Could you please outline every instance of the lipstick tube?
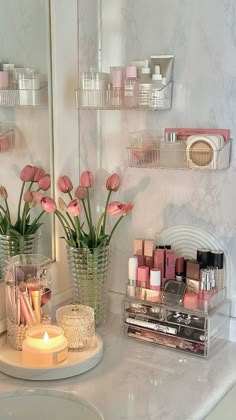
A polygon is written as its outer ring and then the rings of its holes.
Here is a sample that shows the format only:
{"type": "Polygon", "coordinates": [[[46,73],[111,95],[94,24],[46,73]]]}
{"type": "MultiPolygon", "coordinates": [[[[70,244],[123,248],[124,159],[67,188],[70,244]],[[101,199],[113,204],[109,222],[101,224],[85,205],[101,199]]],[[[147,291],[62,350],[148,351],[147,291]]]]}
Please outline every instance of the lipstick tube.
{"type": "Polygon", "coordinates": [[[137,279],[138,261],[137,257],[131,257],[129,258],[128,267],[128,277],[129,285],[134,286],[136,286],[137,279]]]}
{"type": "Polygon", "coordinates": [[[148,288],[149,278],[149,268],[145,266],[141,266],[143,267],[138,267],[137,274],[137,285],[142,288],[148,288]]]}
{"type": "Polygon", "coordinates": [[[150,289],[153,290],[160,291],[161,281],[161,271],[157,269],[151,269],[150,272],[150,289]]]}

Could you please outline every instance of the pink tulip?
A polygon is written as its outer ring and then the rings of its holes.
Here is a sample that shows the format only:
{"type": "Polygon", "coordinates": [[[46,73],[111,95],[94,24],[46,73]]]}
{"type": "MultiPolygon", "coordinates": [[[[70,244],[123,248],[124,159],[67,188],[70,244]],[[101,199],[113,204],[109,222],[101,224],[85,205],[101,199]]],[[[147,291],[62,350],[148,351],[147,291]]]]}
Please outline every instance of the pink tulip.
{"type": "Polygon", "coordinates": [[[44,196],[42,193],[34,191],[32,191],[32,195],[34,200],[38,203],[40,204],[42,199],[44,196]]]}
{"type": "Polygon", "coordinates": [[[27,165],[21,170],[20,175],[20,179],[25,182],[32,181],[34,180],[34,176],[36,171],[36,167],[35,166],[27,165]]]}
{"type": "Polygon", "coordinates": [[[116,216],[117,215],[122,214],[126,206],[126,205],[118,201],[114,201],[109,204],[108,203],[107,209],[107,213],[112,216],[116,216]]]}
{"type": "Polygon", "coordinates": [[[80,186],[78,187],[77,188],[75,192],[75,197],[81,200],[85,200],[86,198],[86,194],[87,196],[85,188],[81,186],[80,186]]]}
{"type": "Polygon", "coordinates": [[[8,194],[4,186],[0,186],[0,197],[2,197],[5,201],[8,197],[8,194]]]}
{"type": "Polygon", "coordinates": [[[59,196],[58,203],[61,210],[66,212],[67,210],[67,205],[64,200],[60,197],[59,196]]]}
{"type": "Polygon", "coordinates": [[[51,184],[50,175],[48,174],[43,175],[39,180],[38,183],[38,187],[42,190],[46,191],[50,188],[51,184]]]}
{"type": "Polygon", "coordinates": [[[120,184],[120,178],[118,174],[115,173],[108,177],[108,178],[106,182],[106,188],[107,190],[116,192],[119,188],[120,184]]]}
{"type": "Polygon", "coordinates": [[[124,216],[128,215],[132,210],[134,206],[134,204],[130,202],[131,203],[129,203],[125,205],[123,210],[122,213],[124,216]]]}
{"type": "Polygon", "coordinates": [[[24,192],[23,199],[24,201],[28,203],[31,203],[33,200],[33,195],[31,191],[27,190],[24,192]]]}
{"type": "Polygon", "coordinates": [[[85,188],[89,188],[93,186],[94,182],[94,178],[92,172],[90,171],[83,171],[80,177],[80,182],[81,186],[85,188]]]}
{"type": "Polygon", "coordinates": [[[81,212],[82,208],[80,203],[78,203],[76,199],[71,200],[67,207],[67,210],[70,216],[74,217],[78,216],[81,212]]]}
{"type": "Polygon", "coordinates": [[[34,168],[35,168],[34,181],[35,182],[37,182],[44,176],[45,172],[43,169],[35,166],[34,168]]]}
{"type": "Polygon", "coordinates": [[[56,208],[56,204],[55,202],[52,198],[45,196],[44,195],[40,202],[41,207],[47,212],[55,212],[57,207],[56,208]]]}
{"type": "Polygon", "coordinates": [[[61,192],[65,193],[70,192],[73,188],[72,182],[68,176],[60,176],[58,179],[58,188],[59,188],[61,192]]]}

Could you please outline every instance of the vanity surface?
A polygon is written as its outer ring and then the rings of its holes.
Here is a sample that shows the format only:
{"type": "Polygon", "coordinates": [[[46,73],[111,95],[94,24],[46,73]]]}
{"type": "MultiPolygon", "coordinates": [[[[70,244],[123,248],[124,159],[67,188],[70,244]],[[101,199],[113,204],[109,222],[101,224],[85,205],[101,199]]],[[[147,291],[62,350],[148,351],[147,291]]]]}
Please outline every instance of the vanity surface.
{"type": "Polygon", "coordinates": [[[122,337],[120,316],[111,314],[106,326],[98,331],[104,342],[104,357],[100,364],[85,374],[66,379],[47,381],[30,381],[12,378],[0,372],[0,392],[7,391],[44,388],[71,391],[95,405],[103,415],[105,420],[195,420],[205,419],[207,415],[236,382],[236,343],[230,342],[212,358],[208,361],[182,353],[130,340],[122,337]]]}

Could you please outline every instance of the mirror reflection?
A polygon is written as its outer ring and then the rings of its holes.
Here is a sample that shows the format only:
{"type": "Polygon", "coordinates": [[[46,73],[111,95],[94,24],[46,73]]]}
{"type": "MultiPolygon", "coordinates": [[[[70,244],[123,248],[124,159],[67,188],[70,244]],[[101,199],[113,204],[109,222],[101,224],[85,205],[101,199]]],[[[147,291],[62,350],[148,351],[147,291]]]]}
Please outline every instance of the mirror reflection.
{"type": "MultiPolygon", "coordinates": [[[[32,191],[39,192],[50,197],[53,193],[50,187],[53,183],[52,176],[53,172],[51,102],[51,65],[50,42],[50,0],[0,0],[0,31],[1,35],[0,54],[0,185],[4,187],[0,189],[0,263],[4,255],[3,249],[10,246],[9,252],[20,244],[9,245],[4,237],[4,245],[1,241],[1,236],[27,236],[37,233],[38,248],[32,250],[52,258],[53,258],[53,226],[54,222],[53,213],[46,212],[41,215],[43,209],[39,200],[40,196],[32,195],[32,191]],[[44,169],[37,172],[35,167],[44,169]],[[50,178],[44,174],[50,174],[50,178]]],[[[22,248],[20,248],[18,253],[22,253],[22,248]]]]}

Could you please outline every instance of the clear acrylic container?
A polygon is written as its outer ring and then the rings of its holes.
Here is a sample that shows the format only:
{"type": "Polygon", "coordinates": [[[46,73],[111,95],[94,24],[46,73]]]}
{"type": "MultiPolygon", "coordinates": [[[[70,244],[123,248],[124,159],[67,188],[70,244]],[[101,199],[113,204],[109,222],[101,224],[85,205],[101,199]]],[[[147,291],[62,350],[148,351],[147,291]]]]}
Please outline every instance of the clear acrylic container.
{"type": "Polygon", "coordinates": [[[229,301],[220,296],[217,305],[212,305],[212,308],[208,307],[208,311],[203,311],[199,309],[193,310],[186,308],[182,305],[175,305],[146,301],[126,296],[124,303],[123,330],[126,337],[138,340],[142,342],[147,342],[182,351],[187,353],[205,358],[209,358],[227,342],[229,331],[229,301]]]}
{"type": "Polygon", "coordinates": [[[87,349],[93,347],[95,342],[95,333],[94,310],[90,307],[85,305],[75,304],[66,305],[57,309],[56,313],[56,317],[57,323],[63,330],[66,337],[68,341],[68,349],[71,351],[78,351],[87,349]]]}
{"type": "Polygon", "coordinates": [[[51,321],[51,301],[52,295],[50,273],[51,260],[46,257],[38,254],[23,254],[12,257],[6,262],[5,273],[6,306],[7,326],[7,340],[16,350],[22,350],[22,343],[25,337],[26,332],[28,328],[38,324],[49,324],[51,321]]]}
{"type": "Polygon", "coordinates": [[[128,164],[130,167],[143,168],[147,167],[173,169],[188,169],[205,171],[220,170],[228,168],[230,165],[230,152],[231,148],[230,141],[225,142],[222,148],[218,150],[210,150],[205,148],[197,147],[188,148],[185,141],[180,140],[173,143],[168,143],[162,141],[147,145],[141,141],[137,142],[134,141],[127,149],[128,155],[128,164]]]}

